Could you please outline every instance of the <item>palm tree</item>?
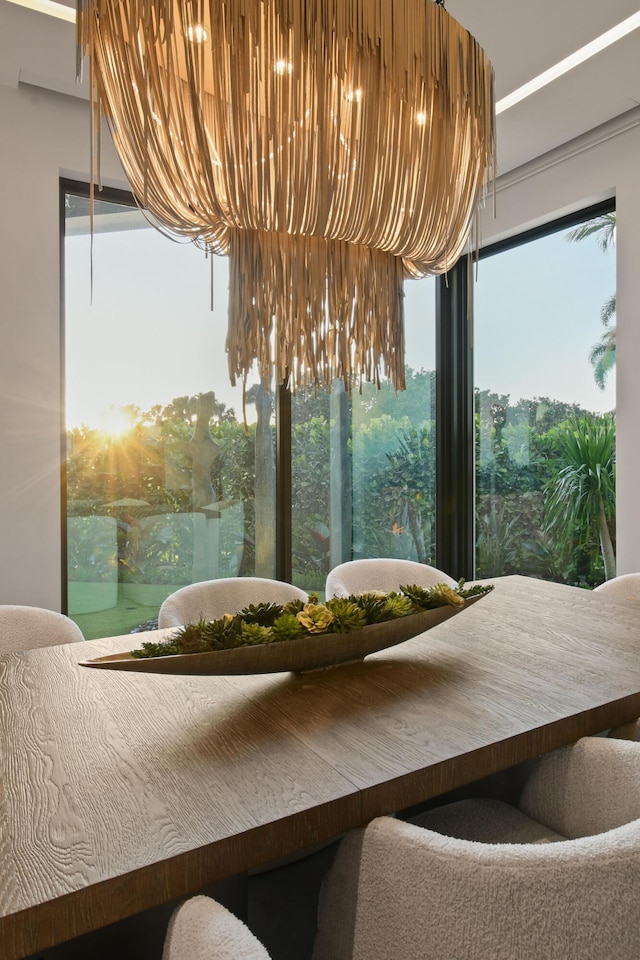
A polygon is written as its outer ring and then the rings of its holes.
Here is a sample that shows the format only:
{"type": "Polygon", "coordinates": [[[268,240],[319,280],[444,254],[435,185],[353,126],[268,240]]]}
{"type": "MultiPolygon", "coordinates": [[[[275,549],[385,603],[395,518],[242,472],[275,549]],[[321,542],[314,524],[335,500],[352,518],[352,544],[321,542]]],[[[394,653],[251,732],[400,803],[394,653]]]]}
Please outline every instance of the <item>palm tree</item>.
{"type": "Polygon", "coordinates": [[[615,516],[615,420],[610,414],[602,417],[586,416],[560,426],[557,430],[560,457],[564,464],[555,479],[547,487],[548,500],[544,528],[556,536],[569,539],[577,528],[581,539],[587,540],[594,527],[598,533],[606,580],[615,576],[615,555],[608,522],[615,516]]]}
{"type": "MultiPolygon", "coordinates": [[[[602,307],[600,316],[605,330],[600,339],[591,349],[589,355],[589,360],[593,367],[595,383],[603,390],[607,376],[616,364],[616,327],[614,321],[616,310],[616,293],[610,296],[602,307]]],[[[611,212],[596,217],[587,221],[568,233],[566,238],[571,242],[578,242],[590,236],[595,236],[599,247],[604,252],[615,246],[616,226],[616,212],[611,212]]]]}
{"type": "Polygon", "coordinates": [[[594,217],[579,226],[567,234],[567,239],[571,242],[578,242],[590,236],[595,235],[598,244],[603,252],[607,252],[609,248],[615,246],[616,222],[616,211],[594,217]]]}
{"type": "Polygon", "coordinates": [[[610,322],[615,317],[616,303],[616,295],[612,293],[601,309],[601,321],[606,329],[598,342],[590,349],[589,360],[593,367],[595,381],[600,388],[604,389],[606,378],[611,369],[616,365],[616,326],[610,322]]]}

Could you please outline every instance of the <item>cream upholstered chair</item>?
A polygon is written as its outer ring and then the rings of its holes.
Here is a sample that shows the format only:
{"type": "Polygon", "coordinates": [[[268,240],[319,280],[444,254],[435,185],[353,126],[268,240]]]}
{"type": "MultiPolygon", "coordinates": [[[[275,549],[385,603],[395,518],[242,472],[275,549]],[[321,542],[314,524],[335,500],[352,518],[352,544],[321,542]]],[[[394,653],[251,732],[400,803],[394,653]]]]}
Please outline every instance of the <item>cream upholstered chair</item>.
{"type": "Polygon", "coordinates": [[[219,619],[226,613],[235,614],[248,605],[263,602],[273,602],[283,604],[295,599],[308,601],[308,595],[302,590],[288,583],[264,578],[240,577],[205,581],[186,586],[171,594],[163,603],[160,609],[158,622],[159,628],[179,627],[187,623],[196,621],[202,617],[209,620],[219,619]]]}
{"type": "Polygon", "coordinates": [[[415,584],[427,588],[439,583],[444,583],[450,586],[456,586],[457,582],[445,573],[432,566],[408,560],[389,558],[375,558],[347,561],[337,566],[328,574],[326,582],[326,597],[355,595],[372,591],[381,591],[386,593],[397,590],[402,585],[415,584]]]}
{"type": "Polygon", "coordinates": [[[62,644],[84,640],[83,631],[67,616],[44,608],[20,605],[0,605],[0,655],[41,647],[62,644]]]}
{"type": "Polygon", "coordinates": [[[640,913],[637,909],[637,883],[640,876],[640,746],[632,742],[593,737],[536,760],[517,809],[493,800],[468,800],[433,810],[409,823],[385,816],[348,835],[342,842],[321,898],[314,960],[582,960],[636,960],[640,955],[640,913]]]}
{"type": "Polygon", "coordinates": [[[633,573],[615,577],[601,584],[592,591],[605,594],[613,599],[628,600],[640,602],[640,573],[633,573]]]}
{"type": "MultiPolygon", "coordinates": [[[[636,601],[640,604],[640,573],[633,573],[615,577],[603,583],[594,589],[595,592],[604,594],[612,599],[636,601]]],[[[610,731],[609,737],[640,740],[640,720],[636,720],[610,731]]]]}
{"type": "Polygon", "coordinates": [[[263,946],[243,923],[221,904],[207,896],[195,896],[178,907],[172,915],[166,936],[162,960],[270,960],[269,954],[263,946]]]}

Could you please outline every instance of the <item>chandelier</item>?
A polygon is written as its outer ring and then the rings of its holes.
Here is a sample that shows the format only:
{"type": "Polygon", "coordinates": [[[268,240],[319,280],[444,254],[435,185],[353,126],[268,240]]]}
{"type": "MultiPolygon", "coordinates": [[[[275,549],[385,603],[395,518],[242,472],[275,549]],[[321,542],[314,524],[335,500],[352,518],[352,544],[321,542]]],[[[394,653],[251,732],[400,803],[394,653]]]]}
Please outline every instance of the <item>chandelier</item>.
{"type": "Polygon", "coordinates": [[[228,348],[230,382],[245,381],[256,362],[263,382],[288,382],[293,392],[342,380],[347,388],[389,376],[397,389],[404,389],[403,279],[446,273],[464,252],[484,186],[494,175],[494,98],[492,66],[475,39],[434,0],[78,0],[78,46],[90,59],[94,125],[105,117],[135,197],[160,229],[175,237],[188,238],[209,252],[230,257],[228,348]]]}

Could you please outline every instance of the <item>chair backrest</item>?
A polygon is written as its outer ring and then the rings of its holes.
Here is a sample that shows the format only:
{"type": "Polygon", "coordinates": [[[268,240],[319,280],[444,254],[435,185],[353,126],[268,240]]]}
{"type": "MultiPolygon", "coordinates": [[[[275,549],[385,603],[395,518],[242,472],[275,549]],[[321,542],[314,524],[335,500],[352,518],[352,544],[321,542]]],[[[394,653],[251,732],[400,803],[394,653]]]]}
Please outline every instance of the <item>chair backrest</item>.
{"type": "Polygon", "coordinates": [[[555,831],[572,839],[604,833],[635,820],[640,821],[640,745],[631,740],[600,737],[586,737],[569,746],[556,750],[537,759],[532,766],[518,804],[524,813],[555,831]]]}
{"type": "Polygon", "coordinates": [[[196,896],[185,902],[175,910],[170,920],[163,952],[163,960],[271,960],[264,947],[244,924],[237,917],[216,901],[206,896],[196,896]]]}
{"type": "Polygon", "coordinates": [[[386,593],[397,590],[401,585],[416,584],[423,587],[430,587],[442,582],[453,587],[458,582],[439,569],[428,565],[408,560],[389,558],[374,558],[348,561],[337,566],[328,574],[326,582],[326,597],[355,595],[373,591],[381,591],[386,593]]]}
{"type": "Polygon", "coordinates": [[[248,605],[263,602],[273,602],[283,604],[295,599],[308,600],[306,592],[288,583],[265,578],[242,577],[205,581],[186,586],[170,595],[162,604],[159,614],[158,625],[161,629],[181,626],[187,623],[196,621],[203,617],[209,620],[219,619],[226,613],[235,614],[248,605]]]}
{"type": "Polygon", "coordinates": [[[68,616],[43,608],[19,605],[0,605],[0,655],[29,649],[80,641],[84,639],[82,631],[68,616]]]}
{"type": "MultiPolygon", "coordinates": [[[[389,817],[377,818],[363,830],[354,830],[343,839],[321,894],[314,960],[416,960],[423,957],[435,960],[472,956],[477,960],[586,960],[610,956],[620,960],[636,960],[640,954],[640,915],[633,905],[637,889],[633,878],[640,875],[640,744],[588,736],[570,746],[545,755],[534,764],[520,802],[521,811],[571,839],[536,837],[534,842],[492,837],[489,843],[463,838],[464,834],[429,827],[429,812],[423,817],[424,827],[389,817]]],[[[485,799],[451,804],[450,826],[456,809],[468,804],[487,804],[485,799]]],[[[495,801],[499,828],[502,808],[508,805],[495,801]]]]}
{"type": "Polygon", "coordinates": [[[621,575],[606,581],[594,589],[594,592],[606,594],[614,599],[636,601],[640,602],[640,573],[633,573],[631,574],[621,575]]]}

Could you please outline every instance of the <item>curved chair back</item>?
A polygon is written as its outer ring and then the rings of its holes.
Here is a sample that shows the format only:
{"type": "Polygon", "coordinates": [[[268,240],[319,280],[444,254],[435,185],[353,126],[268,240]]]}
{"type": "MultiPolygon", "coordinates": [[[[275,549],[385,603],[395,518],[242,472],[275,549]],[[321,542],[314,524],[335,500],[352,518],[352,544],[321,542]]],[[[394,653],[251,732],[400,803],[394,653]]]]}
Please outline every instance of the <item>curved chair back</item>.
{"type": "Polygon", "coordinates": [[[0,655],[29,649],[80,641],[84,639],[82,631],[68,616],[43,608],[19,605],[0,605],[0,655]]]}
{"type": "Polygon", "coordinates": [[[308,600],[306,592],[288,583],[264,578],[240,577],[205,581],[186,586],[170,595],[163,603],[159,612],[158,626],[162,629],[180,626],[204,618],[210,620],[220,619],[225,613],[235,614],[248,605],[263,602],[273,602],[283,604],[295,599],[308,600]]]}
{"type": "Polygon", "coordinates": [[[328,574],[326,582],[326,597],[357,595],[371,591],[381,591],[386,593],[398,590],[401,585],[416,584],[426,588],[441,583],[454,587],[457,582],[441,570],[428,565],[408,560],[389,558],[375,558],[348,561],[337,566],[328,574]]]}
{"type": "Polygon", "coordinates": [[[408,823],[385,816],[348,835],[342,842],[322,894],[314,960],[417,960],[424,957],[434,960],[473,956],[474,960],[588,960],[609,956],[622,960],[636,960],[640,941],[640,915],[634,907],[635,885],[632,877],[640,875],[640,745],[593,737],[553,753],[536,762],[520,809],[495,800],[468,800],[436,808],[408,823]],[[531,836],[524,842],[513,834],[518,833],[531,836]],[[531,818],[542,817],[549,827],[531,818]]]}
{"type": "Polygon", "coordinates": [[[162,960],[270,960],[269,954],[263,946],[243,923],[222,905],[206,896],[196,896],[185,902],[174,911],[170,921],[165,941],[162,960]]]}
{"type": "Polygon", "coordinates": [[[594,592],[605,594],[613,599],[637,601],[640,602],[640,573],[633,573],[631,574],[621,575],[606,581],[594,589],[594,592]]]}

